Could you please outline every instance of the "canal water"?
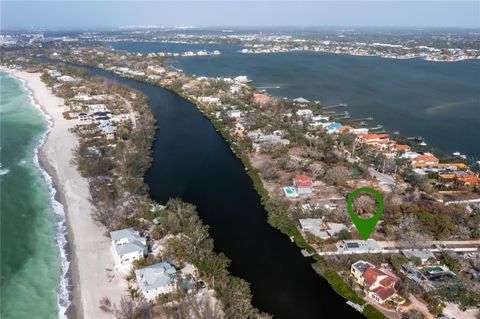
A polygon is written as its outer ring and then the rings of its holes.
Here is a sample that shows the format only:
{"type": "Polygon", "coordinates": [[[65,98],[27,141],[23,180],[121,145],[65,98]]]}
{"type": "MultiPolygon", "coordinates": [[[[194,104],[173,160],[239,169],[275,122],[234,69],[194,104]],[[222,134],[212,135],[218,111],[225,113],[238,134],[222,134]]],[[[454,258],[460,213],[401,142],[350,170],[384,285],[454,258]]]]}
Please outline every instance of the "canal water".
{"type": "Polygon", "coordinates": [[[334,316],[340,318],[363,318],[360,314],[347,305],[345,300],[334,292],[327,282],[312,269],[311,260],[303,257],[299,248],[284,235],[267,223],[267,214],[261,205],[259,197],[240,160],[235,157],[228,144],[197,108],[194,104],[174,93],[160,87],[120,77],[98,69],[86,68],[94,75],[101,76],[140,90],[148,97],[159,126],[153,150],[153,164],[146,177],[146,183],[150,186],[151,197],[159,203],[165,203],[169,198],[178,197],[197,206],[201,219],[210,227],[209,231],[214,240],[216,251],[225,253],[232,261],[229,269],[233,275],[243,278],[250,283],[253,296],[253,304],[262,311],[270,313],[276,318],[330,318],[334,316]]]}

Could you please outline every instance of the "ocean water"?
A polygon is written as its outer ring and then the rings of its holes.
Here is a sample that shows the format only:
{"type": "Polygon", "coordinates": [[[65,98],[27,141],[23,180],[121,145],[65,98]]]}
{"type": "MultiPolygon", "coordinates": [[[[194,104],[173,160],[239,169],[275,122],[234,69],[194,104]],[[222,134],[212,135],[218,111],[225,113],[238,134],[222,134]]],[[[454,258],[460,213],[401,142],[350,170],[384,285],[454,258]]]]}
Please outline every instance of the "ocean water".
{"type": "Polygon", "coordinates": [[[0,117],[1,174],[0,178],[1,250],[1,304],[0,317],[4,319],[57,318],[64,318],[66,309],[69,305],[66,274],[68,266],[64,249],[65,242],[65,224],[62,206],[52,198],[56,191],[52,188],[51,179],[38,165],[38,148],[42,144],[49,127],[49,122],[44,116],[20,81],[11,77],[6,73],[1,72],[0,117]]]}

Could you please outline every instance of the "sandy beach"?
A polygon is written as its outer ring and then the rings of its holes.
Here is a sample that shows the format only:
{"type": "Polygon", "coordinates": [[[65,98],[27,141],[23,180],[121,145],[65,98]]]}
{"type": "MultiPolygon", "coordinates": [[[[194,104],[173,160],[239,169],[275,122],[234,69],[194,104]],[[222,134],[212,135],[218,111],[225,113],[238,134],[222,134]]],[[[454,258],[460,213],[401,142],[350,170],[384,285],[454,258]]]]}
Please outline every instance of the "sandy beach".
{"type": "Polygon", "coordinates": [[[100,299],[107,295],[112,302],[118,302],[122,294],[126,294],[127,284],[121,273],[114,271],[114,260],[111,251],[111,243],[105,228],[94,221],[91,216],[93,208],[89,201],[90,195],[87,179],[83,178],[72,163],[73,151],[78,142],[78,138],[68,131],[76,124],[76,120],[65,120],[62,114],[64,110],[62,99],[54,96],[45,84],[41,81],[40,73],[29,73],[17,70],[5,70],[16,77],[25,81],[26,86],[32,91],[35,100],[51,118],[53,125],[43,146],[40,153],[41,165],[53,177],[55,186],[58,192],[60,201],[64,206],[67,221],[69,249],[71,296],[72,304],[67,312],[68,318],[110,318],[110,316],[100,310],[99,305],[100,299]]]}

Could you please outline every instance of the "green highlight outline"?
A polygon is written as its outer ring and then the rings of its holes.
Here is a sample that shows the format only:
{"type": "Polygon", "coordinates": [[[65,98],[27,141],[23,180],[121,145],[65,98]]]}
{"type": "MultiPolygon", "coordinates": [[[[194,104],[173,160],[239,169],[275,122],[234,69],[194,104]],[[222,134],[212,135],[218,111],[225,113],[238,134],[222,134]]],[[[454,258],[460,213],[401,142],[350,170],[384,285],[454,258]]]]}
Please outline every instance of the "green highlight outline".
{"type": "Polygon", "coordinates": [[[367,240],[369,236],[372,232],[377,224],[384,210],[384,204],[383,197],[377,190],[370,188],[365,187],[354,190],[347,198],[347,211],[356,227],[359,232],[361,239],[367,240]],[[353,206],[353,201],[360,193],[369,193],[373,195],[378,203],[378,207],[375,215],[369,218],[361,218],[354,213],[353,206]]]}

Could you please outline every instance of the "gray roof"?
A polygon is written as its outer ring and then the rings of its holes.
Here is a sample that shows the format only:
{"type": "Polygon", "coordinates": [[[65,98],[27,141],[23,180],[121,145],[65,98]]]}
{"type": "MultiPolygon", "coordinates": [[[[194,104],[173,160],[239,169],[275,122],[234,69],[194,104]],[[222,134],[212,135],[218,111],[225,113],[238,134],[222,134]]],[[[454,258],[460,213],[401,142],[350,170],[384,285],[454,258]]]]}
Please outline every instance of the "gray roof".
{"type": "Polygon", "coordinates": [[[369,240],[344,240],[343,243],[343,250],[348,251],[363,251],[380,250],[382,249],[376,241],[372,239],[367,239],[369,240]]]}
{"type": "Polygon", "coordinates": [[[132,228],[127,228],[120,230],[111,232],[110,235],[114,242],[119,240],[126,239],[127,243],[123,244],[119,244],[115,245],[115,250],[119,256],[133,252],[137,252],[145,250],[145,246],[146,238],[139,235],[139,233],[132,228]]]}
{"type": "Polygon", "coordinates": [[[126,238],[130,241],[138,240],[138,239],[142,238],[137,231],[133,228],[127,228],[125,229],[118,230],[116,231],[112,231],[110,234],[111,238],[115,241],[120,240],[126,238]]]}
{"type": "Polygon", "coordinates": [[[348,230],[346,226],[342,224],[338,223],[329,223],[331,222],[324,223],[322,218],[308,218],[304,219],[299,219],[300,224],[302,228],[302,230],[307,231],[320,238],[328,238],[333,236],[343,230],[348,230]],[[327,226],[327,228],[324,227],[327,226]]]}
{"type": "Polygon", "coordinates": [[[433,253],[429,251],[417,250],[402,250],[402,254],[409,259],[415,257],[419,258],[422,260],[427,260],[430,258],[435,258],[435,257],[433,253]]]}
{"type": "Polygon", "coordinates": [[[166,286],[173,282],[176,278],[176,270],[173,266],[166,262],[162,262],[150,266],[135,270],[136,275],[138,283],[143,291],[146,291],[160,287],[166,286]]]}
{"type": "Polygon", "coordinates": [[[120,256],[133,252],[144,252],[142,251],[146,248],[145,247],[142,243],[138,241],[133,241],[135,242],[131,242],[121,245],[116,245],[115,248],[118,255],[120,256]]]}

